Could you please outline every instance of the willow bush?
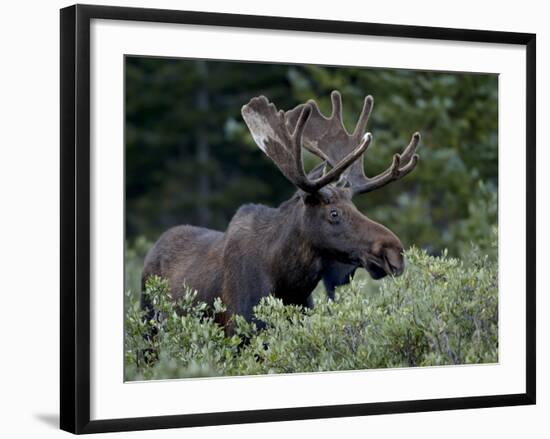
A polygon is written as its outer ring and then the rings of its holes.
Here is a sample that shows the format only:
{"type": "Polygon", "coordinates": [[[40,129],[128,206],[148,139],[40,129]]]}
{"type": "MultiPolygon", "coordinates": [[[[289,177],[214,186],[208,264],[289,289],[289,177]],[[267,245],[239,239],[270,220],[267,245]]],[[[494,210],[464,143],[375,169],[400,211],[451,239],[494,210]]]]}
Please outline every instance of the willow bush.
{"type": "Polygon", "coordinates": [[[496,258],[473,246],[464,259],[449,257],[445,252],[439,257],[430,256],[424,251],[412,247],[406,252],[407,269],[401,277],[375,282],[359,274],[349,284],[338,289],[335,301],[330,302],[320,288],[315,293],[315,308],[308,311],[296,306],[284,306],[281,301],[271,296],[264,298],[255,309],[256,318],[266,323],[263,331],[237,315],[234,335],[228,338],[214,320],[215,314],[225,310],[220,299],[211,307],[196,301],[194,292],[188,289],[185,295],[177,301],[170,300],[166,281],[159,278],[150,279],[145,288],[158,313],[156,321],[146,321],[139,305],[139,298],[129,293],[127,297],[125,332],[125,375],[127,380],[141,380],[192,377],[330,371],[498,362],[498,282],[496,258]],[[156,333],[155,337],[147,337],[154,325],[156,333]]]}

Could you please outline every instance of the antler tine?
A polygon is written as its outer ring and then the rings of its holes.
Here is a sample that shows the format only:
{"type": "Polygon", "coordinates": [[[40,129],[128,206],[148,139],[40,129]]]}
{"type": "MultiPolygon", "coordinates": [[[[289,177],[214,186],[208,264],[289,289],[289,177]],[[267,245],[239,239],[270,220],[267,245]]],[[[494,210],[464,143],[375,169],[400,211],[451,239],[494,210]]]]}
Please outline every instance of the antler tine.
{"type": "Polygon", "coordinates": [[[335,90],[331,92],[332,111],[331,118],[335,118],[343,124],[342,107],[342,98],[340,92],[336,90],[335,90]]]}
{"type": "Polygon", "coordinates": [[[401,156],[401,161],[406,163],[410,161],[413,155],[414,155],[420,141],[421,137],[419,132],[415,132],[412,137],[410,142],[408,146],[406,147],[401,156]]]}
{"type": "Polygon", "coordinates": [[[310,105],[305,105],[301,112],[294,131],[291,136],[292,142],[294,149],[295,164],[298,176],[298,181],[292,182],[301,188],[308,187],[309,181],[304,172],[302,156],[302,138],[304,129],[312,110],[310,105]]]}
{"type": "Polygon", "coordinates": [[[416,166],[419,156],[419,155],[415,153],[421,138],[420,133],[416,132],[413,135],[409,144],[405,149],[402,154],[395,154],[390,167],[380,174],[371,178],[365,178],[365,183],[357,186],[353,187],[353,194],[367,193],[382,187],[391,182],[399,179],[405,176],[413,170],[416,166]]]}
{"type": "Polygon", "coordinates": [[[366,129],[367,124],[373,107],[374,101],[373,96],[369,95],[365,97],[363,107],[357,122],[353,135],[354,137],[363,135],[366,129]]]}

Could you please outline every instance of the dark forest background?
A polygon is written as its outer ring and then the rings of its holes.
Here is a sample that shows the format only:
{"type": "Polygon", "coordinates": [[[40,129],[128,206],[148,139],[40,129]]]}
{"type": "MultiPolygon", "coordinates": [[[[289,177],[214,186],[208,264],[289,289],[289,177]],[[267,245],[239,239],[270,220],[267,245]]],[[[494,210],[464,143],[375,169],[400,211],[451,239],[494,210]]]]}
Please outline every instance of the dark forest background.
{"type": "MultiPolygon", "coordinates": [[[[159,379],[204,376],[302,372],[498,362],[497,192],[498,176],[498,77],[494,75],[358,68],[126,57],[126,195],[125,376],[126,380],[159,379]],[[313,292],[315,308],[307,313],[269,298],[256,308],[256,316],[272,329],[255,332],[251,325],[240,328],[240,336],[224,337],[223,329],[195,309],[180,317],[162,281],[148,287],[164,317],[152,346],[143,329],[143,316],[140,311],[141,277],[144,255],[163,231],[173,225],[186,223],[224,230],[240,204],[254,202],[275,206],[291,196],[295,189],[253,142],[239,111],[252,97],[264,94],[281,109],[289,109],[312,98],[316,100],[326,116],[331,112],[330,92],[336,88],[343,94],[344,121],[349,131],[354,127],[366,94],[374,95],[375,104],[368,128],[375,137],[364,158],[367,176],[376,174],[390,166],[392,155],[402,151],[416,130],[422,133],[419,164],[410,175],[377,191],[354,198],[359,210],[396,232],[407,249],[407,269],[401,278],[372,281],[364,270],[358,270],[352,283],[337,290],[335,302],[328,301],[321,282],[313,292]],[[162,352],[159,363],[139,363],[137,354],[152,350],[162,352]],[[250,341],[245,349],[239,348],[243,335],[250,341]]],[[[312,168],[318,160],[305,152],[306,169],[312,168]]]]}
{"type": "MultiPolygon", "coordinates": [[[[373,94],[375,104],[368,127],[375,139],[365,157],[366,174],[371,176],[389,166],[393,154],[402,151],[415,131],[421,131],[420,159],[416,170],[403,179],[375,192],[354,199],[359,209],[373,219],[386,225],[398,235],[406,248],[412,245],[426,249],[430,254],[440,254],[446,247],[451,255],[461,256],[471,241],[488,250],[497,218],[498,138],[498,79],[497,75],[428,72],[419,71],[174,59],[128,56],[126,60],[126,235],[128,248],[143,247],[143,251],[169,226],[186,223],[223,230],[238,207],[244,203],[255,202],[274,206],[291,196],[295,189],[253,142],[240,115],[241,106],[257,95],[264,94],[281,109],[289,109],[311,98],[316,100],[325,114],[330,114],[330,92],[336,88],[342,92],[345,124],[350,130],[355,124],[365,95],[373,94]]],[[[308,170],[317,163],[315,158],[306,153],[305,163],[308,170]]]]}

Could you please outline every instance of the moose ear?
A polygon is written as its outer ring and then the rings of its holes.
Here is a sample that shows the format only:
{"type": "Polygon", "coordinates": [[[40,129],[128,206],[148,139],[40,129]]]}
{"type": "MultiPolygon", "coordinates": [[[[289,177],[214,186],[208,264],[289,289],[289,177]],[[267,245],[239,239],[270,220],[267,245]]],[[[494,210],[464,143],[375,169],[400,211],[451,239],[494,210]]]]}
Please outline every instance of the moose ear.
{"type": "Polygon", "coordinates": [[[328,166],[326,161],[322,162],[318,165],[308,172],[307,177],[310,179],[316,179],[320,178],[327,173],[327,170],[328,166]]]}
{"type": "Polygon", "coordinates": [[[343,174],[340,178],[336,184],[337,187],[346,188],[352,187],[349,181],[345,175],[343,174]]]}

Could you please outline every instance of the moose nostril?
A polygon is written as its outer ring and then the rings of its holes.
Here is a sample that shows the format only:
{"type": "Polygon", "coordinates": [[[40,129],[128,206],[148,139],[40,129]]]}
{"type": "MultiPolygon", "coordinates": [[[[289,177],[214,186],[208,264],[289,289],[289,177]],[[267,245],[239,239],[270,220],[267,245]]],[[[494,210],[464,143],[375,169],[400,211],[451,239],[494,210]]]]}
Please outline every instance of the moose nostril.
{"type": "Polygon", "coordinates": [[[392,273],[395,273],[397,269],[397,267],[389,261],[389,260],[386,256],[386,261],[392,273]]]}
{"type": "Polygon", "coordinates": [[[404,270],[404,263],[401,258],[398,258],[400,262],[394,263],[393,264],[389,257],[385,253],[384,258],[384,259],[388,267],[391,272],[391,274],[398,276],[402,274],[404,270]]]}

